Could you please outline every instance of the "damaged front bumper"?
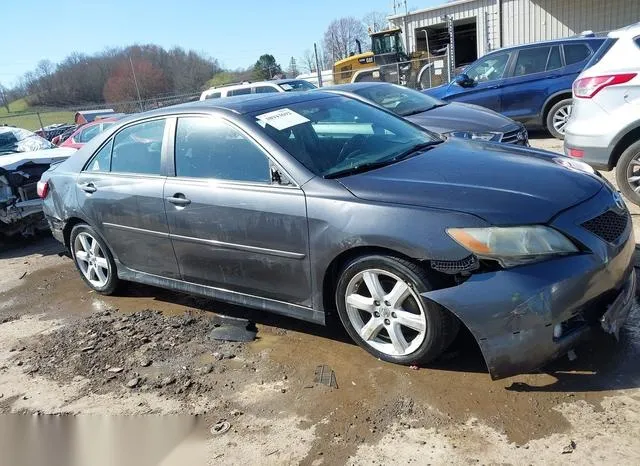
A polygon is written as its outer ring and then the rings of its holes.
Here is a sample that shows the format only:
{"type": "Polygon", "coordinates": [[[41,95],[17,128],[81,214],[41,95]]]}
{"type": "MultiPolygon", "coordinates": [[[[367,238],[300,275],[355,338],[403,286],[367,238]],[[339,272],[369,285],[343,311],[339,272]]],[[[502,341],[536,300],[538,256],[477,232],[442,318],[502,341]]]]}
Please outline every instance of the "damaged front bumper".
{"type": "Polygon", "coordinates": [[[600,328],[616,336],[626,320],[635,298],[636,285],[633,264],[635,245],[630,216],[626,227],[617,244],[608,244],[580,227],[585,220],[602,213],[602,205],[598,210],[597,206],[584,206],[561,216],[553,224],[564,232],[573,228],[574,237],[589,248],[590,252],[557,258],[543,262],[493,272],[474,274],[465,282],[453,287],[422,293],[423,298],[441,305],[456,315],[469,329],[479,344],[491,376],[494,380],[538,369],[554,358],[564,355],[594,330],[600,328]]]}

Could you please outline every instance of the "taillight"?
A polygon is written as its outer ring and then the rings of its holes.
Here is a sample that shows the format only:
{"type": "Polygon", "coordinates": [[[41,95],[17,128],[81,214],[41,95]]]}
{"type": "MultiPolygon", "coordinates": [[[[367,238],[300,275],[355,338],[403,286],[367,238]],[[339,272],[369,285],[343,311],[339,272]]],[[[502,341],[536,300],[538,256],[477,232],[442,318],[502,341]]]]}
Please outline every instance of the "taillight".
{"type": "Polygon", "coordinates": [[[573,92],[575,97],[589,99],[594,97],[599,92],[606,87],[613,85],[622,84],[627,82],[637,76],[637,73],[627,73],[623,74],[607,75],[582,78],[575,81],[573,85],[573,92]]]}
{"type": "Polygon", "coordinates": [[[37,184],[37,194],[39,198],[44,199],[47,197],[49,190],[49,186],[48,182],[44,181],[39,181],[37,184]]]}

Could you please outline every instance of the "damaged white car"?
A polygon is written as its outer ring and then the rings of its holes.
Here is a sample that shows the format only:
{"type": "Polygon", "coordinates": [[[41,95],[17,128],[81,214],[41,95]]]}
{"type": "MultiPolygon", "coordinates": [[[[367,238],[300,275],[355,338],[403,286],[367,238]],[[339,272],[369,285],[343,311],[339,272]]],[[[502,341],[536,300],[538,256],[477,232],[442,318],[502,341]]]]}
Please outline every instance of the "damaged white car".
{"type": "Polygon", "coordinates": [[[77,150],[70,148],[57,148],[47,140],[26,129],[5,126],[0,128],[0,237],[20,234],[27,236],[48,228],[42,213],[42,202],[37,193],[37,184],[42,174],[54,163],[65,160],[77,150]]]}

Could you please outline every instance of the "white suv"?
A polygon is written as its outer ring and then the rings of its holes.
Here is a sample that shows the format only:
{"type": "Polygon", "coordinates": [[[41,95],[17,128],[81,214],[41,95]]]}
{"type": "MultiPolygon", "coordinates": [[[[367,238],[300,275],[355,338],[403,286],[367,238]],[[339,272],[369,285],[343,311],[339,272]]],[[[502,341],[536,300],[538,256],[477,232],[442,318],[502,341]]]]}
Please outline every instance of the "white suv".
{"type": "Polygon", "coordinates": [[[582,159],[597,169],[609,171],[617,166],[616,178],[620,191],[631,201],[640,206],[640,22],[625,28],[611,32],[606,40],[573,84],[573,108],[571,117],[566,127],[564,145],[566,155],[582,159]]]}
{"type": "Polygon", "coordinates": [[[278,80],[257,82],[247,82],[210,88],[202,93],[199,100],[203,100],[221,98],[242,95],[264,93],[306,91],[311,90],[317,87],[311,83],[302,79],[282,79],[278,80]]]}

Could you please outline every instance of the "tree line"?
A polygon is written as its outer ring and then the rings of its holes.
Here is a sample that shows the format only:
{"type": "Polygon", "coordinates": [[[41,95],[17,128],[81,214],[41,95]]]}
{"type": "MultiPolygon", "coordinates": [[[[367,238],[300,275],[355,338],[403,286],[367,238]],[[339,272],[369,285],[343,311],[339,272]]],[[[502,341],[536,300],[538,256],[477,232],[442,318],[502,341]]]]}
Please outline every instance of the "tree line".
{"type": "Polygon", "coordinates": [[[116,102],[136,100],[138,89],[142,99],[168,94],[192,93],[201,88],[203,84],[222,69],[216,59],[204,57],[193,51],[187,51],[178,47],[168,50],[156,45],[135,45],[125,48],[109,49],[94,55],[73,53],[57,65],[48,60],[41,60],[34,70],[25,74],[16,88],[12,90],[13,97],[28,97],[29,105],[59,106],[116,102]],[[139,84],[137,91],[135,81],[139,84]]]}

